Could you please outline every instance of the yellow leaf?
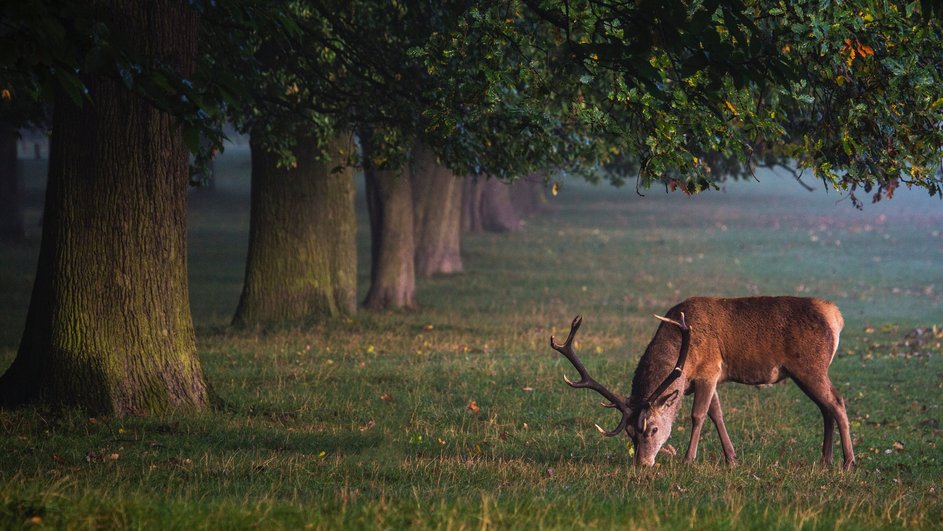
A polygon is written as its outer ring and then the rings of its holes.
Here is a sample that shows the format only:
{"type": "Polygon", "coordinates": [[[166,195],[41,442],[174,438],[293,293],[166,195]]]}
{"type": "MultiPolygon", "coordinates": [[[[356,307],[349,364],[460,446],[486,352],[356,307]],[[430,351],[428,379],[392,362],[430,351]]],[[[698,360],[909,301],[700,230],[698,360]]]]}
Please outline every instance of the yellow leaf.
{"type": "Polygon", "coordinates": [[[731,112],[734,116],[738,116],[739,114],[736,108],[729,100],[725,100],[725,105],[731,112]]]}
{"type": "Polygon", "coordinates": [[[554,182],[551,188],[551,192],[552,196],[556,196],[558,195],[560,190],[560,186],[558,182],[554,182]]]}
{"type": "Polygon", "coordinates": [[[10,90],[5,88],[0,93],[0,99],[1,97],[3,101],[11,101],[12,99],[12,95],[10,90]]]}
{"type": "Polygon", "coordinates": [[[943,105],[943,96],[932,103],[930,107],[933,111],[942,105],[943,105]]]}

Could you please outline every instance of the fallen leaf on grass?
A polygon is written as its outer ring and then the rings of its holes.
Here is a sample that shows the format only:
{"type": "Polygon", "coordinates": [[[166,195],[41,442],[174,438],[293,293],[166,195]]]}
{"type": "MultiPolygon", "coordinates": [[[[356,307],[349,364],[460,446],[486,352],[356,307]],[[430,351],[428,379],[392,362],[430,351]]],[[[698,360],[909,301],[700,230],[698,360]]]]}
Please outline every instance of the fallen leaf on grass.
{"type": "Polygon", "coordinates": [[[476,400],[471,400],[467,406],[467,409],[474,413],[476,413],[480,412],[480,408],[477,403],[476,400]]]}
{"type": "Polygon", "coordinates": [[[896,450],[899,452],[904,450],[904,446],[901,442],[897,441],[895,441],[892,446],[894,450],[896,450]]]}
{"type": "Polygon", "coordinates": [[[389,393],[385,393],[380,396],[380,400],[385,401],[392,401],[393,399],[392,395],[389,393]]]}
{"type": "Polygon", "coordinates": [[[364,432],[374,427],[375,425],[375,421],[371,419],[365,425],[361,425],[359,428],[359,432],[364,432]]]}

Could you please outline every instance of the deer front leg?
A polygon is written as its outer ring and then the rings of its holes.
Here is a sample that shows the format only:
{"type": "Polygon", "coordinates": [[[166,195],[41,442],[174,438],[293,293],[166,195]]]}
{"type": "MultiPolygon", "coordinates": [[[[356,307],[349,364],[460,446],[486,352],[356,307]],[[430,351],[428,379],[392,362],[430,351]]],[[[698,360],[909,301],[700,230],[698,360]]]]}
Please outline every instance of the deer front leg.
{"type": "Polygon", "coordinates": [[[708,410],[708,415],[714,424],[716,428],[721,441],[724,455],[726,463],[731,466],[736,465],[737,459],[734,449],[727,433],[723,419],[723,414],[721,408],[718,394],[715,390],[711,400],[710,406],[708,410]]]}
{"type": "Polygon", "coordinates": [[[685,462],[693,462],[696,458],[701,429],[709,409],[716,385],[714,382],[708,382],[699,380],[694,382],[694,402],[691,415],[692,421],[692,429],[689,447],[685,456],[685,462]]]}

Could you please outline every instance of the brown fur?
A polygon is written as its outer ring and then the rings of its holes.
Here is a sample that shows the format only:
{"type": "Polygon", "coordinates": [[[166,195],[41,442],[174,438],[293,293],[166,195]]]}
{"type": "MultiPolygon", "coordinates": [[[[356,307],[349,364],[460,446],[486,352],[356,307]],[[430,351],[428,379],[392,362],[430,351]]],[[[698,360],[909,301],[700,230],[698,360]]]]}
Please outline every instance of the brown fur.
{"type": "MultiPolygon", "coordinates": [[[[720,435],[727,461],[733,463],[736,457],[723,423],[716,386],[729,380],[750,385],[771,384],[790,377],[819,407],[824,418],[823,462],[831,463],[835,423],[839,426],[846,469],[852,465],[854,459],[844,402],[826,373],[836,351],[844,320],[837,306],[826,300],[783,296],[734,298],[692,297],[668,310],[667,318],[680,320],[682,312],[690,328],[690,348],[682,375],[661,396],[666,396],[674,390],[687,394],[694,393],[691,442],[686,459],[693,460],[696,456],[698,439],[705,416],[709,415],[720,435]]],[[[647,398],[661,383],[674,366],[679,354],[682,335],[678,326],[662,322],[640,361],[633,380],[631,395],[627,402],[633,413],[631,426],[640,418],[654,426],[658,420],[669,430],[681,400],[671,400],[659,409],[647,404],[647,398]]],[[[644,432],[630,433],[637,445],[644,432]]],[[[663,433],[654,450],[656,454],[667,435],[663,433]]],[[[649,447],[646,453],[652,460],[654,455],[649,447]]]]}

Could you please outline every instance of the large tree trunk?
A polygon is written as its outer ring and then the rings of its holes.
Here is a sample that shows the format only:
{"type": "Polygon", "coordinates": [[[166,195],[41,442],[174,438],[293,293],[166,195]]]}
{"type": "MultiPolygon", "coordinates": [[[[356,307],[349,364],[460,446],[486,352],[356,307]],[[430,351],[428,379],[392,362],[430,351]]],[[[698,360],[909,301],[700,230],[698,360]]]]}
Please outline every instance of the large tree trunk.
{"type": "MultiPolygon", "coordinates": [[[[94,414],[126,415],[204,409],[211,399],[196,349],[188,297],[186,227],[188,175],[188,157],[178,122],[109,78],[88,78],[89,100],[81,109],[61,93],[55,104],[48,185],[39,262],[25,329],[16,359],[0,380],[0,404],[9,405],[40,402],[56,406],[79,406],[94,414]]],[[[187,74],[195,64],[198,14],[185,2],[144,2],[112,2],[113,31],[147,56],[154,56],[187,74]]]]}
{"type": "Polygon", "coordinates": [[[462,223],[463,230],[470,232],[512,232],[522,229],[521,219],[511,200],[511,187],[507,184],[496,179],[483,176],[467,177],[463,194],[462,223]]]}
{"type": "MultiPolygon", "coordinates": [[[[371,285],[363,304],[366,308],[374,310],[415,307],[414,230],[412,197],[407,165],[398,170],[365,169],[366,195],[371,231],[371,285]]],[[[372,148],[369,134],[361,134],[365,160],[369,160],[372,148]]]]}
{"type": "Polygon", "coordinates": [[[0,123],[0,241],[19,241],[25,239],[26,235],[23,217],[21,177],[19,171],[17,152],[17,141],[18,137],[16,129],[7,123],[0,123]]]}
{"type": "Polygon", "coordinates": [[[250,236],[244,287],[233,323],[240,326],[306,322],[355,312],[356,303],[356,227],[352,170],[345,163],[349,142],[346,136],[339,136],[328,145],[329,160],[320,160],[316,141],[311,138],[299,138],[296,143],[297,168],[277,168],[278,156],[265,150],[254,137],[250,139],[252,166],[250,236]]]}
{"type": "Polygon", "coordinates": [[[460,250],[462,202],[462,179],[454,175],[451,171],[437,163],[435,155],[426,145],[418,144],[413,152],[413,161],[411,167],[411,183],[414,206],[415,242],[416,246],[415,259],[416,274],[423,276],[456,273],[463,271],[460,250]]]}

